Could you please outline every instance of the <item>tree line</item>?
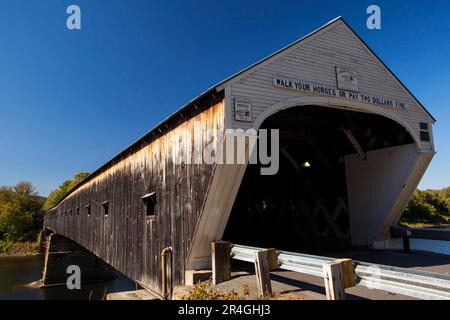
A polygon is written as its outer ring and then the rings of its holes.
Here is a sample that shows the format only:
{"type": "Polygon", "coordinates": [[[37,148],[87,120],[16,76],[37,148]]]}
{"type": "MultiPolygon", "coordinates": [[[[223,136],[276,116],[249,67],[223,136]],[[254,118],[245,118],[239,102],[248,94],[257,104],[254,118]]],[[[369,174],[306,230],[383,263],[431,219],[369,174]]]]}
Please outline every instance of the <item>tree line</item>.
{"type": "Polygon", "coordinates": [[[12,187],[4,186],[0,188],[0,253],[9,251],[14,243],[20,242],[24,242],[36,239],[37,230],[41,228],[43,218],[39,218],[45,198],[39,196],[33,186],[28,182],[20,182],[12,187]]]}
{"type": "Polygon", "coordinates": [[[66,180],[56,189],[51,192],[47,198],[39,196],[34,186],[29,182],[20,182],[13,186],[4,186],[0,187],[0,254],[5,253],[30,253],[38,251],[40,243],[40,232],[43,226],[43,218],[44,212],[55,205],[74,187],[90,174],[83,172],[74,175],[73,179],[66,180]]]}
{"type": "Polygon", "coordinates": [[[408,205],[403,214],[400,223],[406,225],[428,225],[445,224],[450,223],[450,187],[438,190],[416,190],[408,204],[408,205]]]}

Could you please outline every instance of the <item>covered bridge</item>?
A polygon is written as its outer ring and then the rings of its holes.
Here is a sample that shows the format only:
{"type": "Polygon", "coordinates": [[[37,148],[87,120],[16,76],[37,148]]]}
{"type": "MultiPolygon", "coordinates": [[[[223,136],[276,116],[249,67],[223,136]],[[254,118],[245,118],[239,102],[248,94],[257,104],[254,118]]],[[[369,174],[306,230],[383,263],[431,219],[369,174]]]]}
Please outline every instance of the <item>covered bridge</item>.
{"type": "Polygon", "coordinates": [[[169,245],[173,250],[173,284],[184,284],[187,270],[210,268],[210,242],[221,238],[236,243],[301,251],[328,250],[354,246],[372,247],[390,237],[389,227],[397,223],[402,212],[435,153],[433,142],[432,126],[435,121],[428,111],[351,28],[342,18],[337,18],[301,39],[214,86],[187,104],[85,179],[45,215],[45,228],[74,240],[129,277],[156,292],[162,292],[160,252],[169,245]],[[272,164],[260,164],[207,162],[203,157],[205,149],[217,156],[223,152],[211,141],[220,141],[227,129],[253,129],[279,129],[279,164],[275,174],[261,175],[261,168],[272,164]],[[187,160],[180,163],[176,157],[181,154],[187,160]]]}

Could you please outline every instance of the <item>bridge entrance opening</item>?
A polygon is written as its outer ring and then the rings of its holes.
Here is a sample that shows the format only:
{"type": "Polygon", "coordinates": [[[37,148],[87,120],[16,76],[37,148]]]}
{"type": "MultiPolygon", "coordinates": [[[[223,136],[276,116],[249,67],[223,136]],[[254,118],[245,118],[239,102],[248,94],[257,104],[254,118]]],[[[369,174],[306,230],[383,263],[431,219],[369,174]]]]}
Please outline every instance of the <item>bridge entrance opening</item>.
{"type": "Polygon", "coordinates": [[[349,155],[356,155],[365,161],[370,151],[414,143],[412,137],[404,127],[390,119],[374,114],[314,106],[303,106],[286,109],[271,116],[264,121],[261,128],[266,129],[279,129],[280,137],[280,152],[278,173],[274,175],[260,175],[260,165],[248,165],[233,207],[223,236],[224,240],[239,244],[262,247],[271,247],[283,250],[314,253],[334,252],[351,247],[352,234],[349,208],[347,172],[345,157],[349,155]]]}

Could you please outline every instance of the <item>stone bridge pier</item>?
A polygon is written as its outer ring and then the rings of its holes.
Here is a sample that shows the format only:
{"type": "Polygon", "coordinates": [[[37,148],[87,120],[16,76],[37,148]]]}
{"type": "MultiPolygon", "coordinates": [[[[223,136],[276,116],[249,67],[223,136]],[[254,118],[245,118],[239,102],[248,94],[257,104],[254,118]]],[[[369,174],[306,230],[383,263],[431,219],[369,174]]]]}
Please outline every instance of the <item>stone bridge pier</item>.
{"type": "Polygon", "coordinates": [[[80,269],[80,283],[85,283],[100,282],[114,279],[116,275],[114,268],[77,243],[66,237],[49,231],[43,231],[48,235],[47,239],[45,255],[45,261],[42,280],[42,287],[61,285],[66,285],[67,279],[74,273],[68,271],[69,266],[77,265],[80,269]]]}

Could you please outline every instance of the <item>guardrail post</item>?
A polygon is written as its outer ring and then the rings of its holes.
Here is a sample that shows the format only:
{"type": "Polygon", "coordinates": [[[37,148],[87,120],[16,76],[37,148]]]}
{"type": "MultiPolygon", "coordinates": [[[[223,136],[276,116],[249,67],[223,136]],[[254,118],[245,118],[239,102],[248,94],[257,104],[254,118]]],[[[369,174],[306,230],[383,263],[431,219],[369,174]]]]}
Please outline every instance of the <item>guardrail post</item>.
{"type": "Polygon", "coordinates": [[[342,272],[343,276],[344,285],[344,289],[356,286],[356,278],[355,269],[353,264],[353,260],[348,258],[341,258],[343,259],[338,259],[334,261],[337,262],[341,263],[342,272]]]}
{"type": "Polygon", "coordinates": [[[270,248],[265,250],[267,253],[268,266],[269,270],[273,270],[278,268],[278,254],[276,249],[274,248],[270,248]]]}
{"type": "Polygon", "coordinates": [[[273,254],[270,250],[264,250],[258,251],[255,255],[255,273],[256,275],[259,294],[260,297],[266,297],[272,295],[272,290],[270,276],[270,259],[273,254]]]}
{"type": "Polygon", "coordinates": [[[326,293],[327,300],[345,300],[345,291],[344,278],[342,268],[342,263],[335,261],[324,264],[323,268],[324,274],[324,278],[326,293]]]}
{"type": "Polygon", "coordinates": [[[215,285],[228,280],[231,278],[230,248],[230,243],[225,241],[217,241],[211,243],[212,267],[212,276],[213,284],[215,285]]]}

